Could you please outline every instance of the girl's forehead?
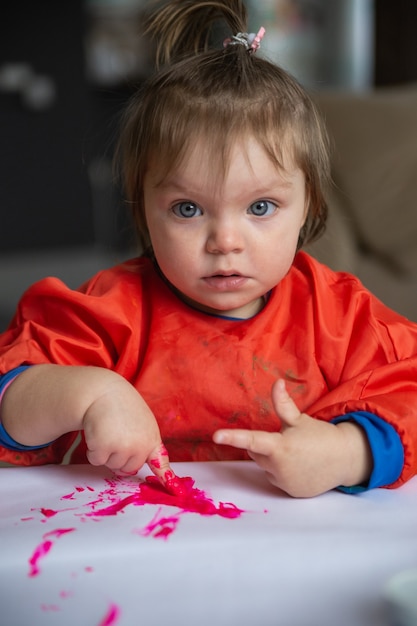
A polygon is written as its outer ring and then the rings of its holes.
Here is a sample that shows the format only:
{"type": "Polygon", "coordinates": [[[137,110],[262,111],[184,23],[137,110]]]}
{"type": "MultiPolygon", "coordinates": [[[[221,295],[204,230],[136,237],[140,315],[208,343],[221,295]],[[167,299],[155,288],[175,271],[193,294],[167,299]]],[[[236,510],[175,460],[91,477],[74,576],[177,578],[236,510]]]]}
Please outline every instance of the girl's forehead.
{"type": "Polygon", "coordinates": [[[294,171],[299,169],[294,160],[292,150],[283,142],[277,147],[269,143],[265,145],[250,133],[225,141],[215,141],[211,138],[203,135],[196,137],[180,150],[175,159],[168,153],[164,155],[159,152],[150,159],[150,165],[148,172],[158,185],[170,178],[190,174],[208,178],[221,183],[227,176],[231,167],[238,163],[243,164],[252,169],[262,173],[262,169],[257,167],[259,160],[270,172],[274,168],[280,177],[291,176],[294,171]]]}

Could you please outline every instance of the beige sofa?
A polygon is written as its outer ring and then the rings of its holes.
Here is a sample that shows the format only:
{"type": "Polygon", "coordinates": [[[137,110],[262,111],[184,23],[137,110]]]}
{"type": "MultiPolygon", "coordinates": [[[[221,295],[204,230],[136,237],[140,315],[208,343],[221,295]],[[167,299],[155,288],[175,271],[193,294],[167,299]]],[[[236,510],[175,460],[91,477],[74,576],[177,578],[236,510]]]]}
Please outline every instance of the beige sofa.
{"type": "Polygon", "coordinates": [[[417,84],[394,88],[378,88],[368,93],[359,94],[325,91],[312,94],[325,118],[332,142],[332,160],[334,187],[329,195],[330,216],[327,231],[320,240],[307,248],[311,253],[335,269],[353,272],[385,303],[407,317],[417,321],[417,84]]]}

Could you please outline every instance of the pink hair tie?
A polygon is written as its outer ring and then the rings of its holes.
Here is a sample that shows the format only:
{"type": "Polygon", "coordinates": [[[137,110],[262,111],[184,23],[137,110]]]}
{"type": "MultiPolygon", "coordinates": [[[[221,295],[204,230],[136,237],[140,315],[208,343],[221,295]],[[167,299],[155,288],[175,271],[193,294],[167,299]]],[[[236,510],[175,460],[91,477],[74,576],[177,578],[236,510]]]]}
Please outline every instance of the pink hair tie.
{"type": "Polygon", "coordinates": [[[261,27],[256,35],[250,34],[249,37],[249,42],[253,35],[253,38],[251,42],[250,49],[251,51],[256,52],[260,47],[261,41],[263,38],[265,34],[265,28],[261,27]]]}
{"type": "Polygon", "coordinates": [[[224,40],[223,45],[225,48],[231,45],[243,45],[247,51],[252,52],[256,52],[260,48],[260,44],[263,37],[265,33],[265,28],[261,27],[257,34],[253,33],[244,33],[240,32],[233,36],[224,40]]]}

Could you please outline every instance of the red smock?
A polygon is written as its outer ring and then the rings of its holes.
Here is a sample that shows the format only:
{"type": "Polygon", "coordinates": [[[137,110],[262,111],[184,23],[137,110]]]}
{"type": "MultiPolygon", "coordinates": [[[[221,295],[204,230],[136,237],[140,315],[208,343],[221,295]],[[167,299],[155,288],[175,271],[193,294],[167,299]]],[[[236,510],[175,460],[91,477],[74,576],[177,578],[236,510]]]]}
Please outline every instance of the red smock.
{"type": "MultiPolygon", "coordinates": [[[[355,411],[369,411],[390,423],[398,433],[404,447],[405,463],[400,477],[392,486],[398,486],[417,473],[417,326],[383,305],[353,275],[333,272],[303,252],[299,252],[289,273],[272,292],[264,309],[250,320],[232,320],[203,313],[184,303],[161,278],[149,259],[134,259],[99,273],[77,290],[71,290],[56,278],[46,278],[29,288],[23,296],[8,330],[0,336],[0,375],[20,365],[46,363],[99,366],[114,370],[131,382],[143,396],[155,415],[171,461],[247,459],[245,451],[214,444],[211,439],[214,431],[225,426],[272,431],[279,430],[279,421],[271,404],[271,386],[278,376],[285,378],[289,392],[301,410],[319,419],[328,420],[355,411]]],[[[75,444],[77,433],[68,433],[43,449],[17,452],[0,447],[0,460],[18,464],[59,463],[72,445],[71,462],[86,462],[84,441],[75,444]]]]}

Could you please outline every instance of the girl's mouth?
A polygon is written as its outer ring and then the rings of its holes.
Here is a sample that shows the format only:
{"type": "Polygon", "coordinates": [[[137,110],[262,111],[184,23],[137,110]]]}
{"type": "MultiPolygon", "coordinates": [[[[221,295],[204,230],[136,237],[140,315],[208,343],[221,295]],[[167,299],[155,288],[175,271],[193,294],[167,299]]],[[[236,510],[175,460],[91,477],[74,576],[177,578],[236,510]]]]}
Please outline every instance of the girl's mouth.
{"type": "Polygon", "coordinates": [[[219,273],[221,274],[216,274],[206,277],[203,279],[206,285],[211,289],[219,291],[232,291],[237,290],[243,287],[247,283],[248,278],[237,273],[229,273],[225,274],[219,273]]]}

